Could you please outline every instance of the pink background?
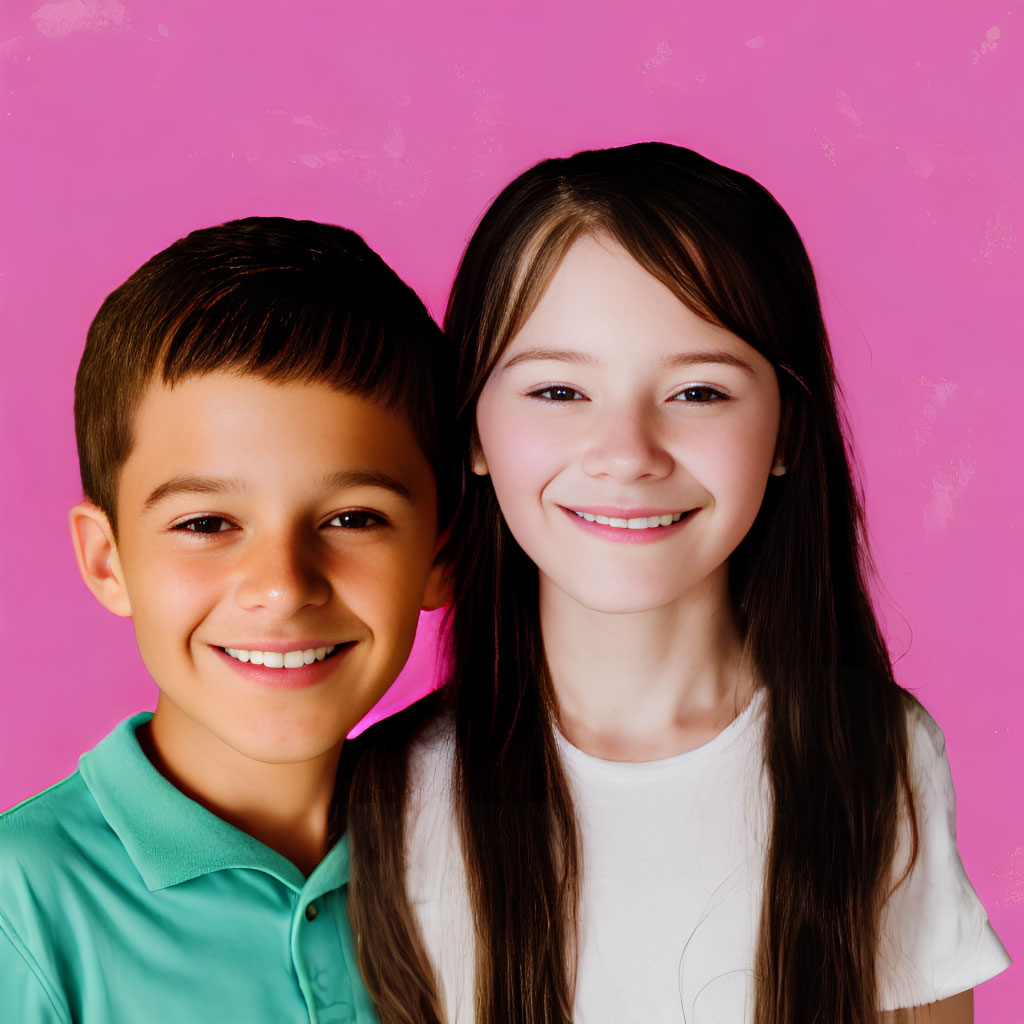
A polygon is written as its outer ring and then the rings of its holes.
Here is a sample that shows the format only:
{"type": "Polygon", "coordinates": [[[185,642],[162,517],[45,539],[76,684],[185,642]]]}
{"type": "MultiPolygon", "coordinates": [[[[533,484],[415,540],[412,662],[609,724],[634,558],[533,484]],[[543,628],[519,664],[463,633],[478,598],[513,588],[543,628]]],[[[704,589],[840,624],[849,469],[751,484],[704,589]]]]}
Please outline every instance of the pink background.
{"type": "MultiPolygon", "coordinates": [[[[72,772],[78,756],[130,712],[153,705],[154,692],[135,651],[130,626],[100,609],[77,578],[65,523],[66,510],[79,496],[71,409],[73,378],[87,325],[105,295],[149,256],[192,228],[251,214],[279,214],[344,223],[362,233],[440,314],[462,247],[485,205],[510,178],[542,157],[652,137],[680,143],[754,175],[776,194],[803,232],[818,273],[860,455],[880,575],[879,604],[901,682],[914,690],[944,728],[959,797],[960,846],[967,869],[1010,953],[1024,956],[1024,707],[1019,654],[1024,536],[1020,314],[1022,203],[1021,97],[1024,93],[1024,6],[1019,0],[942,2],[442,3],[2,1],[0,47],[2,75],[0,445],[0,602],[0,808],[72,772]]],[[[978,1021],[1022,1021],[1024,985],[1014,969],[978,991],[978,1021]]],[[[434,659],[428,634],[390,699],[396,707],[428,684],[434,659]]]]}

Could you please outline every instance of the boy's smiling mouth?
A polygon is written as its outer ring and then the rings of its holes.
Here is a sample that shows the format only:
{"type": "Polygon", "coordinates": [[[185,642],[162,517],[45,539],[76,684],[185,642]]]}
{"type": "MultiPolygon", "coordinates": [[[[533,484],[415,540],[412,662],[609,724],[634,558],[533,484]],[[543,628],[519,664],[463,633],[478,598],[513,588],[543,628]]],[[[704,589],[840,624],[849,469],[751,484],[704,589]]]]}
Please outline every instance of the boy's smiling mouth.
{"type": "Polygon", "coordinates": [[[307,666],[325,660],[346,644],[333,644],[294,650],[285,652],[221,647],[220,649],[232,658],[238,661],[268,668],[292,669],[307,666]]]}

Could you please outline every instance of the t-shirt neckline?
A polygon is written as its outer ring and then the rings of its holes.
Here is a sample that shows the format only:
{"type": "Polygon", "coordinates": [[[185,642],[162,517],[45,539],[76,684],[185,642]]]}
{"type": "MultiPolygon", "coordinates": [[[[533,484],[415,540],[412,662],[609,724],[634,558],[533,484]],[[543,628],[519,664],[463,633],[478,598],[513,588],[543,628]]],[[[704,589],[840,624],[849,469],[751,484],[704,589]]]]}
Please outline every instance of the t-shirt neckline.
{"type": "Polygon", "coordinates": [[[606,759],[588,753],[573,745],[564,735],[555,721],[551,722],[558,748],[563,759],[572,765],[583,770],[595,771],[618,776],[662,774],[695,767],[709,759],[722,755],[738,741],[761,716],[766,697],[764,689],[757,689],[736,717],[710,740],[696,747],[666,757],[643,761],[622,761],[606,759]]]}

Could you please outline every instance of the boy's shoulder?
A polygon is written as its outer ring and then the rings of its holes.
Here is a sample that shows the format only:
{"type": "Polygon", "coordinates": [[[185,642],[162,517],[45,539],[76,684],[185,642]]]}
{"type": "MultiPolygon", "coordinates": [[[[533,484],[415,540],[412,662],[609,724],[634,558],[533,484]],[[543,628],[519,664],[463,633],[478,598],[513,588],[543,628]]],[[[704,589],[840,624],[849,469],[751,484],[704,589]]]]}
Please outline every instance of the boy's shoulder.
{"type": "Polygon", "coordinates": [[[84,838],[94,840],[97,828],[103,826],[110,830],[94,791],[97,778],[112,778],[131,772],[132,765],[125,763],[133,756],[142,757],[135,738],[135,727],[152,717],[148,712],[123,720],[95,746],[80,757],[78,769],[63,779],[0,814],[0,860],[9,861],[12,856],[39,851],[59,851],[66,853],[84,838]]]}
{"type": "Polygon", "coordinates": [[[132,761],[144,758],[135,736],[135,728],[149,717],[148,713],[125,719],[80,759],[77,771],[0,815],[0,928],[13,942],[15,933],[27,941],[32,934],[47,945],[45,921],[64,916],[71,908],[101,902],[104,898],[144,889],[144,880],[125,843],[132,830],[142,826],[142,798],[118,807],[117,788],[132,789],[132,777],[139,769],[132,761]]]}
{"type": "Polygon", "coordinates": [[[162,1024],[185,1024],[199,1019],[262,1022],[301,1019],[376,1021],[369,999],[359,981],[354,947],[345,914],[348,849],[343,839],[308,878],[285,858],[182,794],[149,763],[135,733],[144,715],[125,720],[80,760],[78,772],[0,816],[0,1019],[99,1022],[152,1018],[157,1005],[162,1024]]]}
{"type": "Polygon", "coordinates": [[[90,935],[81,913],[82,907],[103,898],[97,880],[117,862],[120,844],[105,820],[79,769],[75,773],[0,815],[0,1000],[20,1019],[71,1020],[61,980],[77,946],[90,935]]]}
{"type": "Polygon", "coordinates": [[[76,772],[0,814],[0,886],[16,865],[39,866],[56,855],[66,857],[77,846],[75,837],[84,830],[91,830],[104,820],[80,772],[76,772]]]}
{"type": "Polygon", "coordinates": [[[58,908],[98,870],[110,870],[122,845],[106,820],[79,768],[69,776],[0,815],[0,909],[9,925],[16,926],[20,919],[35,917],[40,907],[58,908]]]}

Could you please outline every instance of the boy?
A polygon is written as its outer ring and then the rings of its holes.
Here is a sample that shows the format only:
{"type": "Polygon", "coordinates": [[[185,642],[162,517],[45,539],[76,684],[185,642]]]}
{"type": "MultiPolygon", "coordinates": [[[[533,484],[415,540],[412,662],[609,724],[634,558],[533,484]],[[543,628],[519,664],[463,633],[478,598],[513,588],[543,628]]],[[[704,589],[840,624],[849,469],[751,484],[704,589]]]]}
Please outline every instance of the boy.
{"type": "Polygon", "coordinates": [[[310,222],[255,218],[195,232],[154,257],[106,300],[92,324],[76,382],[75,413],[84,500],[70,512],[71,531],[81,576],[100,602],[118,615],[131,616],[141,655],[160,692],[155,711],[126,720],[81,760],[77,773],[0,817],[0,1002],[5,1020],[104,1024],[119,1021],[189,1022],[377,1021],[359,977],[346,912],[348,845],[331,832],[331,811],[340,751],[346,735],[392,683],[411,649],[419,609],[437,607],[445,598],[441,568],[435,563],[447,492],[442,387],[448,377],[443,337],[411,290],[351,231],[310,222]]]}

